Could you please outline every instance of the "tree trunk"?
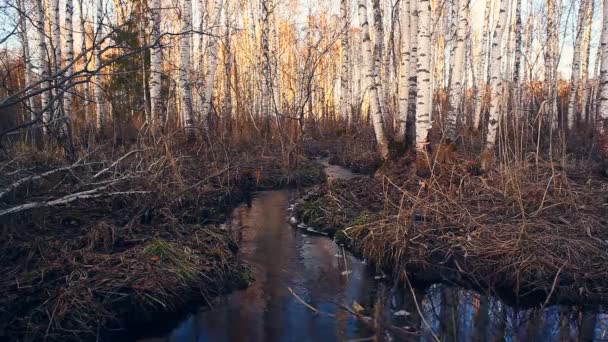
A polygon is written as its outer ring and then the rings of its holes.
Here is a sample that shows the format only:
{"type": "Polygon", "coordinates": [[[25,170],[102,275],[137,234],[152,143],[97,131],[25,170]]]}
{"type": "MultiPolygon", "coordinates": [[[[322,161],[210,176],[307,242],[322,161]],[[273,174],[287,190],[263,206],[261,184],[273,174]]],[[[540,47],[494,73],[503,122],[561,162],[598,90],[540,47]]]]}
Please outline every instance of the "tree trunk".
{"type": "Polygon", "coordinates": [[[491,56],[492,60],[490,65],[491,73],[491,98],[489,111],[488,130],[485,146],[481,158],[481,167],[483,171],[488,171],[490,165],[493,158],[500,116],[502,114],[503,90],[503,81],[501,75],[501,43],[504,30],[507,19],[507,4],[508,0],[500,0],[500,5],[498,19],[494,32],[492,43],[491,56]]]}
{"type": "Polygon", "coordinates": [[[492,6],[492,0],[485,0],[484,21],[482,35],[482,41],[480,50],[479,65],[479,88],[477,92],[477,97],[475,102],[474,125],[474,130],[479,131],[481,120],[481,114],[483,109],[486,90],[486,86],[488,81],[487,70],[488,70],[486,62],[488,58],[488,41],[491,33],[490,28],[490,18],[492,6]]]}
{"type": "Polygon", "coordinates": [[[377,77],[377,70],[374,59],[372,56],[370,32],[369,31],[369,23],[367,17],[367,9],[366,0],[358,0],[358,10],[360,23],[362,32],[363,58],[366,70],[367,87],[369,91],[370,111],[369,115],[371,118],[381,159],[385,160],[388,159],[389,153],[388,146],[388,142],[385,135],[377,85],[376,83],[377,77]]]}
{"type": "Polygon", "coordinates": [[[376,82],[376,87],[378,91],[378,96],[380,105],[380,109],[384,121],[386,113],[386,94],[384,91],[384,85],[385,79],[382,64],[385,47],[384,42],[384,37],[383,14],[380,5],[380,0],[372,0],[372,7],[374,22],[374,50],[373,55],[375,66],[377,71],[375,76],[376,82]]]}
{"type": "Polygon", "coordinates": [[[546,108],[547,117],[550,121],[552,130],[558,128],[557,105],[557,100],[556,95],[557,90],[556,69],[557,39],[557,33],[555,27],[555,0],[547,0],[547,25],[546,29],[547,35],[547,40],[545,48],[545,92],[547,101],[546,108]]]}
{"type": "Polygon", "coordinates": [[[63,119],[64,120],[61,126],[61,131],[66,149],[66,151],[70,156],[73,154],[73,150],[71,126],[73,99],[73,93],[74,89],[72,84],[72,80],[74,73],[74,52],[73,19],[73,0],[66,0],[65,4],[65,8],[66,52],[66,63],[67,69],[65,77],[68,81],[65,87],[68,88],[64,94],[63,119]]]}
{"type": "Polygon", "coordinates": [[[192,24],[192,0],[182,0],[182,26],[180,40],[180,68],[179,73],[181,96],[181,109],[183,114],[184,126],[186,131],[187,139],[191,140],[195,139],[195,132],[193,116],[192,101],[190,78],[190,55],[192,24]]]}
{"type": "Polygon", "coordinates": [[[350,80],[351,76],[350,69],[350,0],[341,0],[340,4],[341,26],[343,31],[341,37],[341,48],[342,56],[341,63],[340,98],[341,118],[347,122],[347,126],[350,127],[352,120],[351,93],[351,87],[350,80]]]}
{"type": "Polygon", "coordinates": [[[599,82],[599,97],[597,126],[598,136],[598,145],[600,153],[600,156],[604,164],[604,171],[608,176],[608,5],[604,0],[603,11],[603,25],[601,33],[601,62],[599,82]]]}
{"type": "Polygon", "coordinates": [[[95,70],[97,71],[95,74],[94,81],[95,85],[94,90],[96,106],[96,125],[98,133],[102,134],[105,127],[105,114],[103,102],[104,101],[103,96],[101,69],[102,63],[102,53],[101,44],[103,40],[99,38],[103,36],[104,6],[102,0],[97,0],[96,5],[96,29],[94,33],[94,38],[93,42],[95,53],[95,70]]]}
{"type": "Polygon", "coordinates": [[[408,108],[406,134],[406,143],[411,146],[415,144],[415,120],[416,112],[417,90],[418,51],[418,1],[414,1],[410,0],[410,28],[409,32],[410,46],[410,62],[408,76],[409,74],[409,85],[408,108]]]}
{"type": "MultiPolygon", "coordinates": [[[[583,46],[581,62],[581,82],[583,89],[581,98],[582,116],[585,120],[585,124],[588,124],[590,120],[589,115],[589,98],[591,91],[591,82],[588,81],[589,67],[589,61],[591,53],[590,49],[592,18],[593,20],[595,1],[590,1],[589,7],[587,12],[583,46]]],[[[600,61],[596,61],[597,64],[600,61]]]]}
{"type": "Polygon", "coordinates": [[[165,125],[166,118],[165,117],[162,102],[162,55],[160,25],[161,18],[160,13],[161,0],[150,0],[149,4],[150,16],[150,34],[151,38],[150,59],[150,94],[151,110],[152,126],[155,130],[162,131],[165,125]]]}
{"type": "Polygon", "coordinates": [[[210,117],[213,99],[214,81],[218,62],[219,32],[220,21],[223,3],[223,0],[215,0],[215,6],[214,10],[215,16],[212,31],[212,35],[210,39],[209,52],[209,58],[208,69],[205,77],[203,89],[205,95],[204,98],[202,115],[203,125],[206,131],[208,131],[208,125],[210,117]]]}
{"type": "MultiPolygon", "coordinates": [[[[58,73],[62,67],[61,36],[60,11],[59,0],[50,0],[50,6],[51,14],[50,19],[52,36],[51,34],[51,43],[53,54],[52,74],[57,74],[54,81],[56,85],[60,85],[63,78],[58,73]]],[[[61,91],[60,87],[55,87],[53,91],[55,95],[51,113],[51,120],[60,120],[63,114],[62,101],[59,95],[61,91]]]]}
{"type": "Polygon", "coordinates": [[[35,16],[37,23],[39,57],[40,59],[40,72],[42,83],[42,88],[46,90],[41,93],[41,107],[43,112],[42,116],[43,126],[43,132],[46,137],[50,131],[48,126],[51,120],[51,90],[52,84],[50,78],[51,73],[50,66],[50,57],[48,53],[46,42],[45,23],[45,15],[44,4],[42,0],[36,0],[35,11],[35,16]]]}
{"type": "Polygon", "coordinates": [[[468,18],[466,13],[468,5],[468,0],[458,0],[458,7],[459,17],[456,35],[456,46],[454,50],[454,62],[449,93],[449,98],[450,106],[446,121],[445,136],[447,144],[454,144],[457,136],[456,125],[465,89],[464,88],[465,63],[466,43],[465,39],[468,25],[468,18]]]}
{"type": "Polygon", "coordinates": [[[409,104],[409,88],[411,47],[410,32],[411,28],[410,23],[410,0],[401,0],[401,25],[402,29],[401,36],[401,50],[400,63],[401,63],[398,87],[399,103],[399,110],[397,122],[397,130],[395,138],[395,142],[404,142],[407,128],[407,124],[409,104]]]}
{"type": "Polygon", "coordinates": [[[264,121],[264,134],[269,137],[270,134],[270,109],[272,85],[271,64],[271,60],[269,42],[269,37],[270,31],[269,22],[271,14],[271,0],[262,0],[262,31],[261,38],[262,60],[262,79],[261,88],[262,92],[261,105],[262,116],[264,121]]]}
{"type": "Polygon", "coordinates": [[[571,84],[571,90],[569,95],[567,117],[568,130],[571,131],[574,127],[577,110],[577,96],[579,88],[579,84],[581,67],[581,50],[584,30],[584,26],[586,23],[585,17],[587,10],[587,6],[588,4],[586,0],[582,0],[579,9],[576,31],[575,35],[572,67],[571,84]]]}
{"type": "Polygon", "coordinates": [[[430,0],[420,0],[418,3],[418,32],[417,67],[417,98],[416,109],[416,150],[420,157],[426,156],[428,141],[428,133],[430,129],[430,109],[429,105],[432,96],[431,91],[431,72],[432,68],[431,57],[431,5],[430,0]]]}

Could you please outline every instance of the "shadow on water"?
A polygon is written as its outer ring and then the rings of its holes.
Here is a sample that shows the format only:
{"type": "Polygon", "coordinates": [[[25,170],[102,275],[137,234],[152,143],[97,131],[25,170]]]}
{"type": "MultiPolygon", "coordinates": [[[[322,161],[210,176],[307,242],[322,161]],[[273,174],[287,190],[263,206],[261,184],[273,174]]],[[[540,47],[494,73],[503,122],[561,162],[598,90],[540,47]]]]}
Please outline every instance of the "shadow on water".
{"type": "MultiPolygon", "coordinates": [[[[383,275],[374,273],[366,264],[324,237],[307,235],[289,225],[286,221],[287,210],[293,193],[287,191],[272,191],[257,194],[249,205],[242,205],[235,209],[226,227],[232,231],[240,246],[240,257],[253,268],[255,280],[247,289],[235,292],[221,299],[210,308],[202,308],[195,314],[186,317],[173,331],[162,337],[144,339],[140,341],[333,341],[360,340],[413,340],[432,341],[437,338],[443,341],[564,341],[575,340],[584,341],[608,339],[605,315],[572,307],[551,307],[543,309],[516,310],[503,304],[499,300],[470,291],[438,284],[412,292],[387,287],[382,280],[383,275]],[[400,329],[398,333],[389,330],[376,332],[370,323],[361,321],[339,306],[343,304],[351,308],[355,302],[365,309],[360,314],[400,329]],[[319,315],[307,307],[290,292],[289,288],[310,305],[324,313],[319,315]]],[[[333,165],[327,172],[329,177],[350,177],[352,173],[333,165]]]]}

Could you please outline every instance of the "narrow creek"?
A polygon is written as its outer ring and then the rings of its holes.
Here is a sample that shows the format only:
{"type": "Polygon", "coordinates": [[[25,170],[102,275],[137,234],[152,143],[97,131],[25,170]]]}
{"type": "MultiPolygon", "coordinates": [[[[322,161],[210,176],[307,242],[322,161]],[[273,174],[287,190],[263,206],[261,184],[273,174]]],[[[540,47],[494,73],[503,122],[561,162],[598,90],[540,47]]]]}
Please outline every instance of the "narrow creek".
{"type": "MultiPolygon", "coordinates": [[[[169,334],[139,341],[349,341],[382,340],[455,341],[516,340],[561,341],[573,340],[586,341],[608,339],[606,315],[573,307],[551,307],[540,309],[516,310],[505,305],[497,299],[470,291],[438,284],[412,292],[392,288],[384,282],[384,277],[326,237],[308,234],[288,224],[289,208],[296,196],[294,192],[284,190],[257,193],[249,205],[244,204],[236,208],[226,225],[233,233],[240,246],[239,257],[251,266],[255,279],[247,289],[234,292],[182,320],[169,334]],[[374,331],[365,319],[357,318],[341,306],[363,309],[360,314],[391,328],[374,331]],[[302,303],[309,303],[320,314],[302,303]]],[[[345,169],[324,163],[329,178],[350,178],[356,176],[345,169]]]]}

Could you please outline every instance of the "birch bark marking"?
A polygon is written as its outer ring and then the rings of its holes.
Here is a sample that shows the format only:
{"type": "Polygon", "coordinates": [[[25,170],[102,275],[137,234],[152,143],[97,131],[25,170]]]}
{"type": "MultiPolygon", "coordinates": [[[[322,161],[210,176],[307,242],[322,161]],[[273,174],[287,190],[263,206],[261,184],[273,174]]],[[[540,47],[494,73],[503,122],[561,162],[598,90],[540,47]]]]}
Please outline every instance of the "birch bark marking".
{"type": "Polygon", "coordinates": [[[162,104],[162,51],[160,27],[161,19],[160,12],[161,0],[150,0],[150,23],[149,21],[151,38],[150,59],[150,89],[151,111],[152,125],[154,129],[161,131],[164,129],[165,121],[165,117],[162,104]]]}
{"type": "Polygon", "coordinates": [[[571,80],[571,89],[568,100],[567,123],[568,130],[571,131],[574,127],[577,110],[577,97],[579,88],[579,84],[581,68],[581,51],[585,22],[586,24],[585,17],[587,10],[587,0],[582,0],[579,9],[574,43],[574,47],[571,80]]]}
{"type": "Polygon", "coordinates": [[[203,115],[202,117],[204,129],[208,131],[208,126],[209,118],[212,106],[212,99],[214,87],[214,81],[218,62],[219,32],[220,21],[223,3],[223,0],[215,0],[215,7],[214,5],[215,16],[212,29],[212,37],[210,38],[209,53],[209,66],[205,78],[203,87],[204,91],[203,115]]]}
{"type": "Polygon", "coordinates": [[[51,88],[52,86],[50,78],[51,73],[50,66],[50,58],[46,44],[45,21],[45,14],[44,5],[42,0],[36,0],[35,9],[35,15],[37,24],[38,44],[41,71],[40,72],[42,82],[42,89],[46,89],[41,93],[41,107],[43,112],[42,116],[43,126],[43,132],[46,137],[49,133],[48,126],[50,122],[52,109],[49,108],[51,100],[51,88]]]}
{"type": "MultiPolygon", "coordinates": [[[[66,72],[66,79],[71,80],[74,73],[74,66],[72,65],[74,61],[74,46],[73,23],[73,0],[66,0],[65,5],[65,16],[66,44],[66,64],[68,68],[66,72]]],[[[64,93],[64,124],[62,125],[63,133],[66,137],[71,137],[71,122],[73,99],[73,89],[69,81],[67,86],[71,88],[64,93]]]]}
{"type": "Polygon", "coordinates": [[[350,0],[341,0],[340,5],[341,27],[343,31],[341,37],[341,63],[340,96],[340,100],[341,116],[344,121],[345,119],[349,128],[353,120],[352,119],[351,94],[350,73],[350,0]]]}
{"type": "Polygon", "coordinates": [[[195,134],[192,105],[192,99],[190,79],[190,55],[191,51],[190,44],[192,28],[192,0],[182,0],[182,26],[180,40],[180,68],[179,73],[181,96],[181,108],[183,115],[186,134],[189,141],[195,139],[195,134]]]}
{"type": "Polygon", "coordinates": [[[98,133],[102,133],[105,125],[105,115],[103,99],[103,91],[101,83],[102,81],[101,71],[102,61],[102,53],[101,44],[103,40],[99,38],[103,35],[104,7],[103,0],[96,0],[96,28],[94,34],[93,44],[95,52],[95,68],[96,72],[94,78],[94,93],[96,105],[96,125],[98,133]]]}
{"type": "Polygon", "coordinates": [[[468,24],[468,19],[466,13],[468,4],[468,0],[458,0],[458,7],[459,17],[456,35],[456,44],[454,52],[454,61],[449,92],[449,99],[450,105],[446,120],[445,136],[446,140],[446,144],[454,144],[457,136],[456,131],[456,125],[464,91],[463,81],[464,77],[466,45],[465,41],[468,24]]]}
{"type": "Polygon", "coordinates": [[[490,64],[491,74],[491,96],[489,112],[488,131],[485,146],[481,158],[481,167],[484,172],[488,171],[490,165],[493,157],[497,134],[497,130],[502,110],[501,104],[503,100],[503,83],[501,75],[501,43],[507,19],[507,11],[506,9],[508,0],[500,0],[500,5],[498,19],[495,28],[492,43],[491,56],[492,60],[490,64]]]}
{"type": "Polygon", "coordinates": [[[409,107],[410,65],[411,48],[410,39],[410,0],[401,0],[401,24],[402,28],[401,39],[401,50],[400,63],[401,63],[398,87],[399,103],[399,110],[397,124],[397,130],[395,138],[396,142],[404,142],[407,127],[408,111],[409,107]]]}
{"type": "Polygon", "coordinates": [[[477,92],[477,97],[475,102],[474,125],[474,130],[479,131],[481,120],[481,115],[483,108],[486,91],[486,87],[488,80],[488,70],[487,63],[488,45],[489,37],[491,33],[490,28],[490,18],[492,6],[492,0],[485,0],[484,20],[479,60],[479,89],[477,92]]]}
{"type": "Polygon", "coordinates": [[[429,104],[431,100],[431,35],[430,31],[431,27],[431,5],[430,0],[420,0],[418,3],[418,24],[417,77],[417,87],[416,120],[415,124],[416,130],[416,138],[415,143],[417,153],[426,155],[428,142],[428,132],[430,128],[430,109],[429,104]]]}
{"type": "Polygon", "coordinates": [[[601,33],[601,62],[599,82],[599,93],[598,116],[598,120],[596,124],[598,133],[598,144],[600,155],[604,164],[604,171],[608,176],[608,1],[604,0],[603,9],[603,25],[601,33]]]}
{"type": "Polygon", "coordinates": [[[373,126],[377,143],[381,158],[385,160],[388,159],[389,152],[388,147],[388,143],[384,132],[383,121],[380,105],[378,90],[376,82],[377,71],[371,49],[371,40],[369,28],[369,23],[367,17],[367,9],[366,0],[358,0],[358,8],[359,18],[362,34],[362,43],[363,47],[362,52],[366,73],[367,89],[369,90],[370,112],[371,119],[373,126]]]}

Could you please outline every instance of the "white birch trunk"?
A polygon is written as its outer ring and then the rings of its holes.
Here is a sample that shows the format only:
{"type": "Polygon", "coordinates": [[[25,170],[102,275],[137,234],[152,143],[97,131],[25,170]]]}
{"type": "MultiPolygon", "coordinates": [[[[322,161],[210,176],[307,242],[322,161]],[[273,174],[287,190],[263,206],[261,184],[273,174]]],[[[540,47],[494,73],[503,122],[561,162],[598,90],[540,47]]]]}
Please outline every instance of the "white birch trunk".
{"type": "Polygon", "coordinates": [[[192,29],[192,0],[182,0],[182,23],[180,39],[180,67],[179,74],[181,98],[181,109],[184,122],[183,123],[188,140],[193,140],[195,137],[195,132],[193,116],[192,101],[190,78],[191,35],[192,29]]]}
{"type": "Polygon", "coordinates": [[[446,143],[455,143],[457,135],[456,132],[456,125],[465,89],[464,88],[465,65],[466,43],[465,39],[467,34],[468,20],[466,13],[468,4],[468,0],[458,0],[458,9],[459,15],[454,53],[452,74],[450,80],[449,100],[450,104],[446,120],[445,135],[446,143]]]}
{"type": "Polygon", "coordinates": [[[269,134],[270,126],[270,108],[272,89],[271,60],[269,43],[271,7],[272,5],[271,0],[262,0],[262,31],[261,38],[262,60],[261,106],[262,116],[264,119],[264,130],[266,134],[269,134]]]}
{"type": "Polygon", "coordinates": [[[591,45],[591,29],[594,11],[595,1],[591,1],[587,12],[584,38],[583,45],[583,56],[581,59],[581,82],[583,89],[581,98],[582,116],[584,119],[586,124],[588,124],[590,120],[589,113],[589,97],[591,93],[591,82],[589,82],[589,61],[591,53],[590,49],[591,45]]]}
{"type": "Polygon", "coordinates": [[[161,0],[152,0],[149,2],[150,14],[150,42],[151,46],[150,51],[150,92],[151,110],[152,126],[156,129],[162,131],[164,128],[166,119],[164,114],[162,102],[162,58],[161,35],[160,29],[161,19],[160,13],[161,9],[161,0]]]}
{"type": "Polygon", "coordinates": [[[358,7],[359,19],[362,32],[362,52],[366,73],[367,89],[369,90],[370,112],[371,119],[373,126],[381,158],[384,160],[388,159],[389,152],[388,147],[388,143],[384,132],[383,121],[376,81],[377,79],[377,70],[374,59],[372,55],[372,51],[369,24],[367,17],[367,9],[366,0],[358,0],[358,7]]]}
{"type": "Polygon", "coordinates": [[[432,68],[431,57],[431,4],[429,0],[418,1],[418,35],[417,64],[417,88],[416,121],[415,125],[416,133],[416,149],[417,153],[425,154],[428,143],[428,133],[430,129],[430,108],[429,104],[432,96],[431,91],[431,72],[432,68]]]}
{"type": "Polygon", "coordinates": [[[375,67],[377,71],[375,76],[376,82],[376,87],[378,91],[378,95],[380,104],[380,110],[384,118],[386,114],[386,103],[384,88],[385,77],[384,76],[384,71],[382,68],[382,64],[385,47],[384,44],[384,31],[382,11],[380,4],[380,0],[372,0],[372,6],[374,22],[374,48],[373,55],[375,67]]]}
{"type": "Polygon", "coordinates": [[[503,92],[503,81],[501,75],[501,62],[502,58],[501,51],[501,43],[505,26],[507,21],[507,4],[508,0],[500,0],[500,4],[498,18],[495,28],[492,43],[490,68],[491,70],[491,98],[489,110],[488,130],[481,164],[482,170],[487,171],[493,156],[497,136],[499,120],[502,113],[503,92]]]}
{"type": "Polygon", "coordinates": [[[604,0],[603,9],[603,25],[601,33],[601,44],[600,48],[601,52],[601,62],[599,82],[599,90],[598,117],[596,125],[598,134],[598,146],[603,163],[605,168],[604,172],[608,175],[608,4],[604,0]]]}
{"type": "MultiPolygon", "coordinates": [[[[73,22],[73,0],[65,0],[65,11],[66,51],[66,64],[68,68],[66,72],[66,79],[71,80],[74,73],[74,66],[72,65],[74,61],[74,45],[73,22]]],[[[62,126],[64,136],[71,141],[71,124],[73,100],[73,94],[74,90],[71,85],[71,81],[68,81],[68,87],[71,87],[64,94],[64,118],[65,122],[62,126]]]]}
{"type": "Polygon", "coordinates": [[[50,57],[48,53],[46,42],[45,23],[45,14],[43,2],[42,0],[36,0],[35,9],[35,18],[37,23],[38,41],[38,46],[40,61],[40,72],[42,83],[42,88],[47,89],[41,93],[41,107],[43,112],[42,116],[43,126],[43,132],[46,137],[50,131],[48,126],[51,120],[51,90],[52,84],[50,78],[50,57]]]}
{"type": "Polygon", "coordinates": [[[208,129],[207,125],[209,121],[209,116],[211,111],[214,86],[214,82],[218,61],[219,31],[220,21],[223,3],[223,0],[215,0],[215,6],[214,10],[215,16],[212,29],[212,37],[210,38],[209,53],[209,64],[203,87],[205,96],[204,97],[202,116],[203,124],[206,131],[208,129]]]}
{"type": "Polygon", "coordinates": [[[409,84],[408,108],[406,134],[406,143],[410,144],[414,144],[415,136],[415,120],[416,112],[417,90],[418,52],[418,1],[414,1],[410,0],[410,28],[409,32],[410,46],[409,84]]]}
{"type": "Polygon", "coordinates": [[[396,143],[405,141],[405,136],[406,132],[410,97],[409,91],[410,81],[410,67],[411,45],[410,32],[411,28],[410,23],[410,0],[401,0],[401,25],[402,29],[401,36],[401,50],[400,63],[401,63],[398,87],[399,103],[399,110],[397,122],[397,130],[395,138],[396,143]]]}
{"type": "Polygon", "coordinates": [[[484,20],[479,60],[479,75],[477,97],[475,102],[474,123],[474,128],[477,132],[480,127],[481,118],[486,90],[486,86],[488,81],[487,63],[486,62],[488,58],[488,43],[491,32],[490,27],[490,18],[492,7],[492,0],[485,0],[484,20]]]}
{"type": "Polygon", "coordinates": [[[102,62],[102,51],[101,47],[102,39],[99,38],[103,35],[104,7],[103,0],[96,0],[96,28],[94,34],[94,38],[93,42],[95,54],[95,68],[97,71],[94,78],[94,93],[96,105],[96,126],[99,133],[103,131],[105,127],[105,115],[103,94],[101,70],[102,62]]]}
{"type": "Polygon", "coordinates": [[[551,129],[556,129],[558,126],[556,90],[557,92],[556,67],[557,39],[555,24],[555,0],[547,0],[547,25],[546,29],[547,35],[547,40],[545,48],[545,90],[547,101],[547,105],[545,106],[547,117],[550,121],[551,129]]]}
{"type": "MultiPolygon", "coordinates": [[[[81,49],[83,64],[84,66],[88,67],[89,61],[89,54],[87,51],[87,40],[86,19],[85,10],[83,4],[84,0],[79,0],[80,19],[81,43],[81,49]]],[[[85,123],[88,125],[91,123],[90,116],[89,106],[91,102],[90,91],[90,86],[89,77],[84,81],[83,88],[83,102],[85,123]]]]}
{"type": "Polygon", "coordinates": [[[341,27],[343,31],[341,37],[341,64],[340,87],[340,101],[341,115],[342,119],[346,121],[348,126],[350,126],[352,119],[351,94],[351,85],[350,81],[351,77],[350,68],[350,0],[341,0],[340,5],[341,27]]]}
{"type": "Polygon", "coordinates": [[[569,95],[567,117],[567,122],[568,130],[571,131],[574,127],[577,110],[577,96],[579,88],[579,84],[581,67],[581,49],[582,45],[585,21],[585,17],[587,10],[588,3],[586,0],[582,0],[580,6],[578,16],[574,45],[571,81],[571,90],[569,95]]]}
{"type": "MultiPolygon", "coordinates": [[[[59,0],[50,0],[50,6],[51,14],[50,19],[52,36],[51,34],[51,45],[53,49],[53,60],[52,73],[58,73],[62,66],[61,37],[60,12],[59,0]]],[[[53,109],[51,113],[51,119],[54,120],[60,118],[63,114],[61,96],[57,96],[61,91],[58,86],[53,92],[55,94],[54,99],[53,109]]],[[[54,82],[59,83],[61,78],[64,78],[58,75],[54,82]]]]}
{"type": "MultiPolygon", "coordinates": [[[[19,12],[19,30],[22,47],[25,69],[24,79],[26,87],[29,87],[36,80],[35,71],[39,70],[39,66],[37,65],[30,52],[30,48],[28,36],[28,18],[29,14],[28,7],[23,3],[27,0],[18,0],[17,4],[19,12]]],[[[30,96],[31,92],[36,89],[29,89],[25,95],[29,97],[26,102],[27,109],[30,114],[29,120],[36,120],[36,113],[37,109],[35,103],[37,102],[30,96]]]]}

